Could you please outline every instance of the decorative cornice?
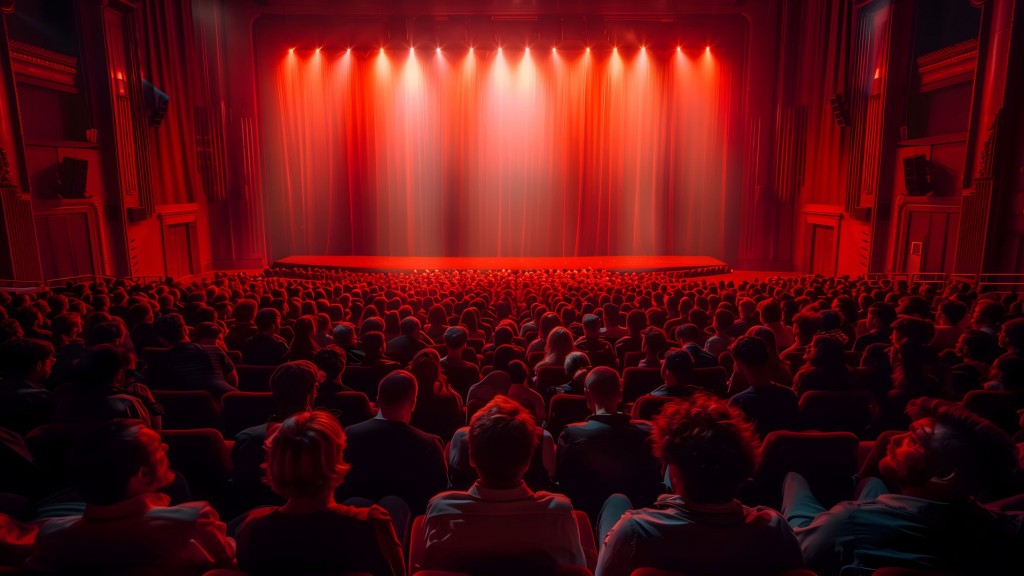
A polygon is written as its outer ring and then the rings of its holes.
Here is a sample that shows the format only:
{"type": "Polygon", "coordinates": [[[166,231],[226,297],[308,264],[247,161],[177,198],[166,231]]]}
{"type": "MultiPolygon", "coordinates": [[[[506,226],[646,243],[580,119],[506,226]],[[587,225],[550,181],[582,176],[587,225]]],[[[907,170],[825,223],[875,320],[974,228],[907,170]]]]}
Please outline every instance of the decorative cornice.
{"type": "Polygon", "coordinates": [[[978,45],[977,39],[969,39],[923,55],[917,58],[917,67],[922,88],[933,85],[961,76],[969,76],[973,73],[976,66],[978,45]]]}
{"type": "Polygon", "coordinates": [[[77,58],[17,40],[10,40],[10,48],[12,67],[16,75],[28,80],[35,80],[58,85],[65,88],[76,89],[77,58]]]}

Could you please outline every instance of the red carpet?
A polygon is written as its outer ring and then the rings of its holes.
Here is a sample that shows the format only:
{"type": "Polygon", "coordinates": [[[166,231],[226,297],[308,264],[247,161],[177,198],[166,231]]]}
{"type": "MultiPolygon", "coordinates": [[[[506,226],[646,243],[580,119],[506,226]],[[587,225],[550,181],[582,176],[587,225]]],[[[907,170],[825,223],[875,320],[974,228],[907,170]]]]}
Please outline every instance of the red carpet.
{"type": "Polygon", "coordinates": [[[277,267],[311,267],[367,271],[402,272],[417,270],[453,269],[458,270],[533,270],[540,269],[589,268],[622,271],[665,271],[686,270],[705,267],[727,267],[726,263],[714,258],[703,256],[655,256],[649,257],[631,256],[514,258],[452,257],[322,256],[293,256],[274,262],[277,267]]]}

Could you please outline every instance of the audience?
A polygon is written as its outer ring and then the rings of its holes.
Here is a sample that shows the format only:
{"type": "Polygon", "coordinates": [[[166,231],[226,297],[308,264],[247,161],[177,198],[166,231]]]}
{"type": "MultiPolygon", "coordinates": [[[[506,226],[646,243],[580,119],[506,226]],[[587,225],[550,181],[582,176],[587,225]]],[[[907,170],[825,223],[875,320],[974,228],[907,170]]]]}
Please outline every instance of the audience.
{"type": "Polygon", "coordinates": [[[279,335],[281,320],[281,314],[276,308],[263,308],[258,311],[255,317],[256,334],[242,343],[240,347],[244,363],[248,365],[263,365],[276,366],[285,361],[289,351],[288,343],[279,335]]]}
{"type": "Polygon", "coordinates": [[[765,341],[757,337],[743,336],[732,345],[731,351],[736,364],[736,370],[743,374],[745,381],[750,384],[748,389],[732,397],[729,401],[729,405],[738,408],[754,423],[758,433],[762,438],[774,430],[794,429],[798,416],[798,406],[797,397],[792,389],[779,385],[771,380],[769,353],[765,341]]]}

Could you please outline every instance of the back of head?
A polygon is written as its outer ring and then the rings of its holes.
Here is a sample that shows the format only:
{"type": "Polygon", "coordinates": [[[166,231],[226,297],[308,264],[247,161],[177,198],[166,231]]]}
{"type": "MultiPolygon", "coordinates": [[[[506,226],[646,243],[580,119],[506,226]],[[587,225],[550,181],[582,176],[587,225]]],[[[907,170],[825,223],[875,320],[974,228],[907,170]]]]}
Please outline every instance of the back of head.
{"type": "Polygon", "coordinates": [[[314,362],[318,369],[324,372],[327,380],[333,380],[340,376],[344,371],[346,366],[346,354],[341,348],[335,345],[329,345],[319,349],[314,358],[314,362]]]}
{"type": "Polygon", "coordinates": [[[682,486],[676,487],[677,492],[696,502],[721,503],[732,501],[741,484],[752,475],[757,462],[759,441],[752,425],[744,419],[741,412],[715,397],[704,394],[698,394],[689,400],[667,404],[655,421],[653,436],[655,453],[668,466],[676,470],[672,480],[682,480],[682,486]]]}
{"type": "Polygon", "coordinates": [[[312,404],[321,380],[321,373],[314,363],[304,360],[284,363],[277,367],[272,374],[270,380],[270,389],[276,406],[277,416],[282,418],[294,413],[308,410],[312,404]]]}
{"type": "Polygon", "coordinates": [[[968,310],[966,305],[958,300],[954,299],[948,299],[939,304],[939,310],[943,317],[948,321],[949,325],[957,325],[963,320],[966,315],[968,310]]]}
{"type": "Polygon", "coordinates": [[[334,327],[332,331],[332,336],[335,342],[339,347],[346,348],[346,347],[350,348],[356,345],[356,337],[354,325],[348,322],[341,322],[334,327]]]}
{"type": "Polygon", "coordinates": [[[988,362],[994,354],[997,346],[996,338],[989,333],[979,330],[967,330],[960,337],[958,343],[958,352],[962,354],[966,360],[970,360],[988,362]]]}
{"type": "Polygon", "coordinates": [[[40,362],[46,361],[54,355],[54,347],[47,341],[21,337],[8,340],[0,347],[0,373],[5,377],[13,379],[21,379],[28,378],[40,362]]]}
{"type": "Polygon", "coordinates": [[[563,357],[573,351],[574,345],[574,340],[571,333],[564,327],[558,326],[548,333],[545,344],[545,354],[563,357]]]}
{"type": "Polygon", "coordinates": [[[646,313],[638,309],[630,311],[626,319],[626,324],[627,328],[631,334],[640,334],[643,329],[647,327],[647,318],[646,313]]]}
{"type": "Polygon", "coordinates": [[[897,317],[896,309],[890,304],[879,302],[871,305],[868,312],[869,317],[873,317],[880,327],[887,328],[894,322],[897,317]]]}
{"type": "Polygon", "coordinates": [[[528,467],[538,440],[537,428],[533,418],[527,410],[517,403],[504,396],[499,395],[474,414],[470,424],[468,436],[470,458],[482,481],[487,484],[497,486],[509,486],[518,483],[528,467]]]}
{"type": "Polygon", "coordinates": [[[519,360],[514,360],[508,363],[508,367],[505,371],[513,384],[524,385],[529,377],[529,370],[525,363],[519,360]]]}
{"type": "Polygon", "coordinates": [[[174,313],[170,313],[157,318],[154,323],[154,330],[158,337],[173,345],[186,339],[187,333],[187,329],[184,319],[180,314],[174,313]]]}
{"type": "Polygon", "coordinates": [[[587,376],[584,384],[587,394],[599,406],[606,407],[612,404],[617,404],[622,395],[622,383],[617,372],[612,368],[605,366],[599,366],[590,371],[587,376]]]}
{"type": "Polygon", "coordinates": [[[408,336],[412,336],[418,333],[421,329],[421,322],[414,316],[410,316],[403,318],[400,322],[400,328],[401,334],[408,336]]]}
{"type": "Polygon", "coordinates": [[[782,308],[780,303],[772,297],[761,302],[759,305],[761,321],[765,324],[779,322],[782,320],[782,308]]]}
{"type": "Polygon", "coordinates": [[[592,367],[588,356],[581,352],[572,352],[566,356],[563,365],[564,370],[567,377],[571,378],[580,370],[592,367]]]}
{"type": "Polygon", "coordinates": [[[793,319],[793,324],[798,336],[804,341],[809,342],[821,327],[821,321],[817,314],[801,312],[795,315],[793,319]]]}
{"type": "Polygon", "coordinates": [[[815,368],[822,370],[841,370],[845,369],[845,357],[843,344],[837,339],[831,336],[825,335],[820,335],[813,338],[809,364],[815,368]]]}
{"type": "Polygon", "coordinates": [[[1024,391],[1024,355],[1017,353],[1008,352],[1003,354],[996,359],[992,367],[992,377],[1003,385],[1004,390],[1009,391],[1024,391]]]}
{"type": "Polygon", "coordinates": [[[368,355],[379,356],[384,353],[386,346],[386,337],[383,332],[377,331],[371,331],[363,333],[361,340],[361,349],[368,355]]]}
{"type": "Polygon", "coordinates": [[[136,420],[111,420],[100,424],[77,439],[71,462],[71,478],[79,494],[88,505],[113,505],[133,495],[128,493],[132,480],[145,466],[150,472],[150,487],[154,490],[169,484],[173,477],[162,451],[160,436],[136,420]]]}
{"type": "Polygon", "coordinates": [[[235,306],[233,310],[233,316],[236,322],[242,323],[253,322],[257,312],[258,305],[256,301],[249,299],[241,299],[235,306]]]}
{"type": "Polygon", "coordinates": [[[1000,344],[1010,351],[1019,352],[1024,351],[1024,318],[1016,318],[1003,324],[1001,332],[1000,344]]]}
{"type": "Polygon", "coordinates": [[[458,350],[464,347],[468,340],[468,335],[466,330],[460,326],[455,326],[447,329],[444,334],[444,343],[449,350],[458,350]]]}
{"type": "Polygon", "coordinates": [[[687,351],[680,349],[673,349],[666,353],[663,366],[664,371],[674,379],[676,383],[685,383],[688,379],[694,368],[693,360],[691,356],[687,351]]]}
{"type": "Polygon", "coordinates": [[[440,355],[434,348],[425,348],[415,354],[408,367],[409,372],[413,375],[418,384],[421,394],[428,392],[433,390],[433,383],[437,382],[441,376],[440,355]]]}
{"type": "Polygon", "coordinates": [[[702,333],[700,328],[696,324],[688,323],[679,326],[676,330],[676,337],[680,344],[684,344],[699,341],[702,333]]]}
{"type": "Polygon", "coordinates": [[[287,498],[298,496],[315,496],[334,489],[341,484],[349,468],[343,459],[343,452],[347,441],[342,428],[334,416],[324,411],[299,412],[285,420],[268,440],[270,447],[267,457],[266,472],[266,481],[278,495],[287,498]]]}
{"type": "Polygon", "coordinates": [[[934,337],[935,331],[934,325],[931,321],[911,316],[901,316],[891,325],[896,335],[896,341],[909,341],[917,345],[923,346],[927,346],[934,337]]]}
{"type": "Polygon", "coordinates": [[[410,372],[403,370],[397,370],[390,373],[381,380],[378,386],[377,403],[382,409],[389,408],[397,408],[414,405],[417,393],[417,380],[410,372]]]}
{"type": "Polygon", "coordinates": [[[281,316],[280,312],[276,309],[272,308],[263,308],[256,313],[255,320],[256,327],[260,331],[266,331],[276,327],[279,324],[281,316]]]}
{"type": "Polygon", "coordinates": [[[592,314],[588,314],[583,317],[582,323],[586,334],[594,336],[598,334],[601,327],[601,318],[592,314]]]}
{"type": "Polygon", "coordinates": [[[642,350],[657,353],[664,351],[667,347],[667,339],[664,332],[660,328],[650,327],[643,332],[642,350]]]}
{"type": "Polygon", "coordinates": [[[764,369],[768,365],[770,358],[767,343],[763,340],[759,338],[750,336],[742,336],[735,341],[731,347],[732,355],[737,364],[744,366],[751,369],[764,369]]]}

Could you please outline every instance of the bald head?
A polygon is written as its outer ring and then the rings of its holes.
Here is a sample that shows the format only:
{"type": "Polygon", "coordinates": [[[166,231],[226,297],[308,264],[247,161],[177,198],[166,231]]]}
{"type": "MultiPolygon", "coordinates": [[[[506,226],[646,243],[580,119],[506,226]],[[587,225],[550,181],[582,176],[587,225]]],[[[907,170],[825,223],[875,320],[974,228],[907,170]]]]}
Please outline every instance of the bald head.
{"type": "Polygon", "coordinates": [[[613,368],[603,366],[592,369],[585,380],[585,393],[591,408],[595,411],[615,412],[622,397],[622,384],[617,372],[613,368]]]}

